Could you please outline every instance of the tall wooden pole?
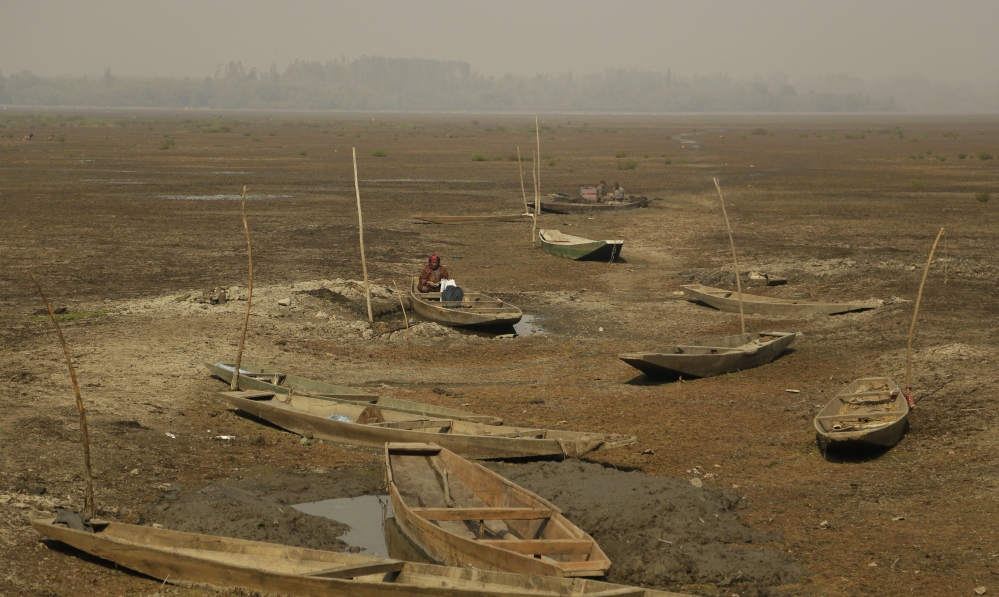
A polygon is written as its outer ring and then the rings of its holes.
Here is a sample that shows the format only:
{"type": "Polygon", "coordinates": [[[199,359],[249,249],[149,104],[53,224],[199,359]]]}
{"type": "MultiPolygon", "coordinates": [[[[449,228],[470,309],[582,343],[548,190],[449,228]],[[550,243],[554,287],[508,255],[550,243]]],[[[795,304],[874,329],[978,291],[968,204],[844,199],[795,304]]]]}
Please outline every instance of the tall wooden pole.
{"type": "Polygon", "coordinates": [[[525,188],[521,156],[519,146],[517,146],[517,156],[520,174],[520,180],[525,209],[525,213],[528,213],[530,211],[528,205],[525,188]]]}
{"type": "Polygon", "coordinates": [[[540,135],[538,121],[538,116],[536,113],[536,128],[537,150],[537,183],[536,185],[537,191],[540,195],[541,182],[540,171],[540,161],[541,157],[540,148],[540,135]]]}
{"type": "Polygon", "coordinates": [[[370,291],[365,256],[363,236],[363,226],[361,206],[356,159],[356,148],[353,148],[353,161],[355,185],[359,225],[359,229],[360,249],[365,289],[367,307],[369,322],[373,322],[373,317],[370,296],[370,291]]]}
{"type": "Polygon", "coordinates": [[[909,401],[910,405],[914,406],[914,402],[911,397],[911,372],[912,350],[912,342],[922,295],[934,254],[941,237],[944,232],[944,228],[941,228],[937,235],[930,252],[919,289],[916,301],[908,338],[906,362],[906,397],[909,401]]]}
{"type": "Polygon", "coordinates": [[[85,493],[84,514],[89,517],[95,516],[96,512],[90,458],[89,437],[85,411],[71,356],[66,342],[58,322],[50,305],[33,273],[29,271],[29,275],[35,284],[55,327],[64,352],[75,394],[81,425],[81,433],[84,452],[85,476],[85,493]]]}
{"type": "Polygon", "coordinates": [[[536,238],[537,220],[540,209],[540,203],[538,187],[538,175],[536,163],[537,161],[537,156],[532,152],[533,157],[532,162],[532,174],[534,185],[534,192],[535,196],[534,207],[532,231],[532,248],[535,244],[536,238]]]}
{"type": "Polygon", "coordinates": [[[241,366],[241,359],[244,348],[245,339],[247,332],[252,299],[253,279],[252,248],[248,226],[245,207],[245,197],[248,188],[244,185],[241,200],[241,210],[248,251],[248,283],[247,302],[244,317],[242,331],[238,345],[238,349],[231,384],[231,390],[235,391],[239,389],[239,373],[241,366]]]}
{"type": "Polygon", "coordinates": [[[725,207],[721,189],[718,179],[714,178],[713,180],[720,198],[723,214],[730,239],[730,243],[733,257],[739,301],[739,311],[742,334],[746,334],[743,304],[743,297],[741,291],[741,285],[738,264],[732,231],[725,207]]]}

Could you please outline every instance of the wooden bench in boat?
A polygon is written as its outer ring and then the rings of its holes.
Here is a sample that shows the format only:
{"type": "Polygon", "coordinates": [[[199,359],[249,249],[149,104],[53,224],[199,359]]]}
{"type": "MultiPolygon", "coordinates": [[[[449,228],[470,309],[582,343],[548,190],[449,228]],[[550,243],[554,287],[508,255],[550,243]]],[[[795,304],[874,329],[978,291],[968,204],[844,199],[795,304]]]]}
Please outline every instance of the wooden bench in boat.
{"type": "Polygon", "coordinates": [[[436,521],[471,521],[494,520],[538,520],[551,518],[555,513],[550,509],[520,508],[515,507],[507,508],[498,507],[474,508],[459,508],[411,508],[413,513],[427,520],[436,521]]]}

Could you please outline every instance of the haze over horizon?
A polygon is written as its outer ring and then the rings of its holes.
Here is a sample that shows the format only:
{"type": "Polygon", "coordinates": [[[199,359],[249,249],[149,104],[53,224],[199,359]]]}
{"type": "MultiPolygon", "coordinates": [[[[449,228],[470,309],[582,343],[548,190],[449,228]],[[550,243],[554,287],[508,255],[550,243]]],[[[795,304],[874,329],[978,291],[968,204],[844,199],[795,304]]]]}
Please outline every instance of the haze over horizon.
{"type": "Polygon", "coordinates": [[[538,2],[509,0],[498,6],[450,0],[423,2],[395,0],[327,2],[312,0],[281,2],[223,0],[206,3],[190,0],[161,3],[115,0],[69,3],[52,0],[6,5],[0,27],[0,73],[7,75],[27,70],[38,76],[102,76],[107,68],[115,75],[209,78],[231,60],[265,72],[273,65],[280,69],[297,60],[325,62],[343,57],[377,56],[469,62],[474,73],[487,76],[576,73],[586,74],[621,68],[694,75],[765,76],[781,73],[793,79],[841,74],[871,80],[916,75],[935,82],[976,85],[999,90],[999,72],[992,57],[999,54],[999,38],[993,30],[999,19],[999,1],[963,0],[948,2],[885,0],[875,3],[850,0],[833,2],[772,0],[683,2],[643,0],[622,3],[593,0],[538,2]]]}

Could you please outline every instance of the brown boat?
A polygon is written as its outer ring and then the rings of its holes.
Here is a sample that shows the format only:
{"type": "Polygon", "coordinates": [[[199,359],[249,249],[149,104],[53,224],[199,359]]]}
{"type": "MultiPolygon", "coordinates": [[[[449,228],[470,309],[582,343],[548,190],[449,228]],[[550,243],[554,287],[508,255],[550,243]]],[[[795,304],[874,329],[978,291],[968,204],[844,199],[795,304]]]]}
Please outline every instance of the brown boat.
{"type": "Polygon", "coordinates": [[[592,451],[631,445],[637,440],[634,436],[493,425],[438,417],[426,417],[395,411],[382,410],[375,405],[359,405],[294,394],[278,394],[268,391],[249,391],[245,392],[221,392],[222,398],[234,407],[299,435],[346,443],[381,447],[387,442],[434,442],[466,457],[484,459],[508,459],[559,456],[579,457],[592,451]]]}
{"type": "Polygon", "coordinates": [[[818,444],[821,450],[841,448],[888,448],[898,444],[908,427],[909,403],[896,383],[886,377],[859,378],[838,394],[817,414],[814,420],[818,444]]]}
{"type": "Polygon", "coordinates": [[[442,301],[440,292],[421,293],[418,289],[419,278],[413,277],[410,294],[412,308],[420,317],[443,325],[459,327],[480,328],[511,326],[519,322],[523,315],[522,309],[481,293],[466,292],[462,301],[442,301]]]}
{"type": "Polygon", "coordinates": [[[473,567],[477,569],[557,576],[603,576],[611,566],[610,561],[593,538],[567,520],[554,505],[480,465],[472,463],[435,444],[415,443],[390,443],[385,445],[386,473],[395,519],[403,533],[427,555],[443,565],[473,567]]]}
{"type": "Polygon", "coordinates": [[[108,560],[119,566],[168,582],[204,583],[218,587],[236,587],[268,594],[276,593],[306,597],[579,597],[683,597],[679,594],[607,583],[592,580],[534,576],[414,563],[339,552],[334,552],[95,520],[92,533],[53,524],[53,519],[32,521],[32,527],[43,536],[54,539],[88,554],[108,560]]]}
{"type": "Polygon", "coordinates": [[[528,221],[530,214],[501,214],[497,215],[413,215],[414,218],[423,222],[441,224],[465,223],[486,222],[513,222],[528,221]]]}
{"type": "Polygon", "coordinates": [[[650,376],[677,377],[709,377],[760,366],[771,362],[787,348],[796,337],[797,333],[775,332],[761,332],[691,341],[687,344],[672,346],[658,352],[620,353],[619,358],[650,376]]]}
{"type": "MultiPolygon", "coordinates": [[[[783,315],[790,316],[805,316],[817,314],[836,314],[874,309],[883,305],[881,300],[873,300],[836,303],[812,302],[761,296],[742,293],[742,307],[745,314],[783,315]]],[[[696,300],[722,311],[738,313],[740,301],[738,292],[696,284],[681,286],[684,292],[696,300]]]]}
{"type": "Polygon", "coordinates": [[[559,214],[595,214],[635,209],[648,207],[648,199],[644,197],[636,198],[627,198],[622,201],[609,200],[601,202],[559,196],[557,197],[550,197],[540,202],[541,211],[559,214]]]}

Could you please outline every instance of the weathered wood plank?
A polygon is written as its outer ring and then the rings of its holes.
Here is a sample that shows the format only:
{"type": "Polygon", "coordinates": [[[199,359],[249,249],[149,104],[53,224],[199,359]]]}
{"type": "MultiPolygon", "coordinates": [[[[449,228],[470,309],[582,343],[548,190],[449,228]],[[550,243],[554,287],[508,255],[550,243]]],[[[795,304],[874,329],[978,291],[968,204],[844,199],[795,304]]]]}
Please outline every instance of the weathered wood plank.
{"type": "Polygon", "coordinates": [[[465,521],[488,520],[538,520],[552,517],[555,513],[549,509],[525,508],[413,508],[411,511],[418,516],[431,521],[465,521]]]}

